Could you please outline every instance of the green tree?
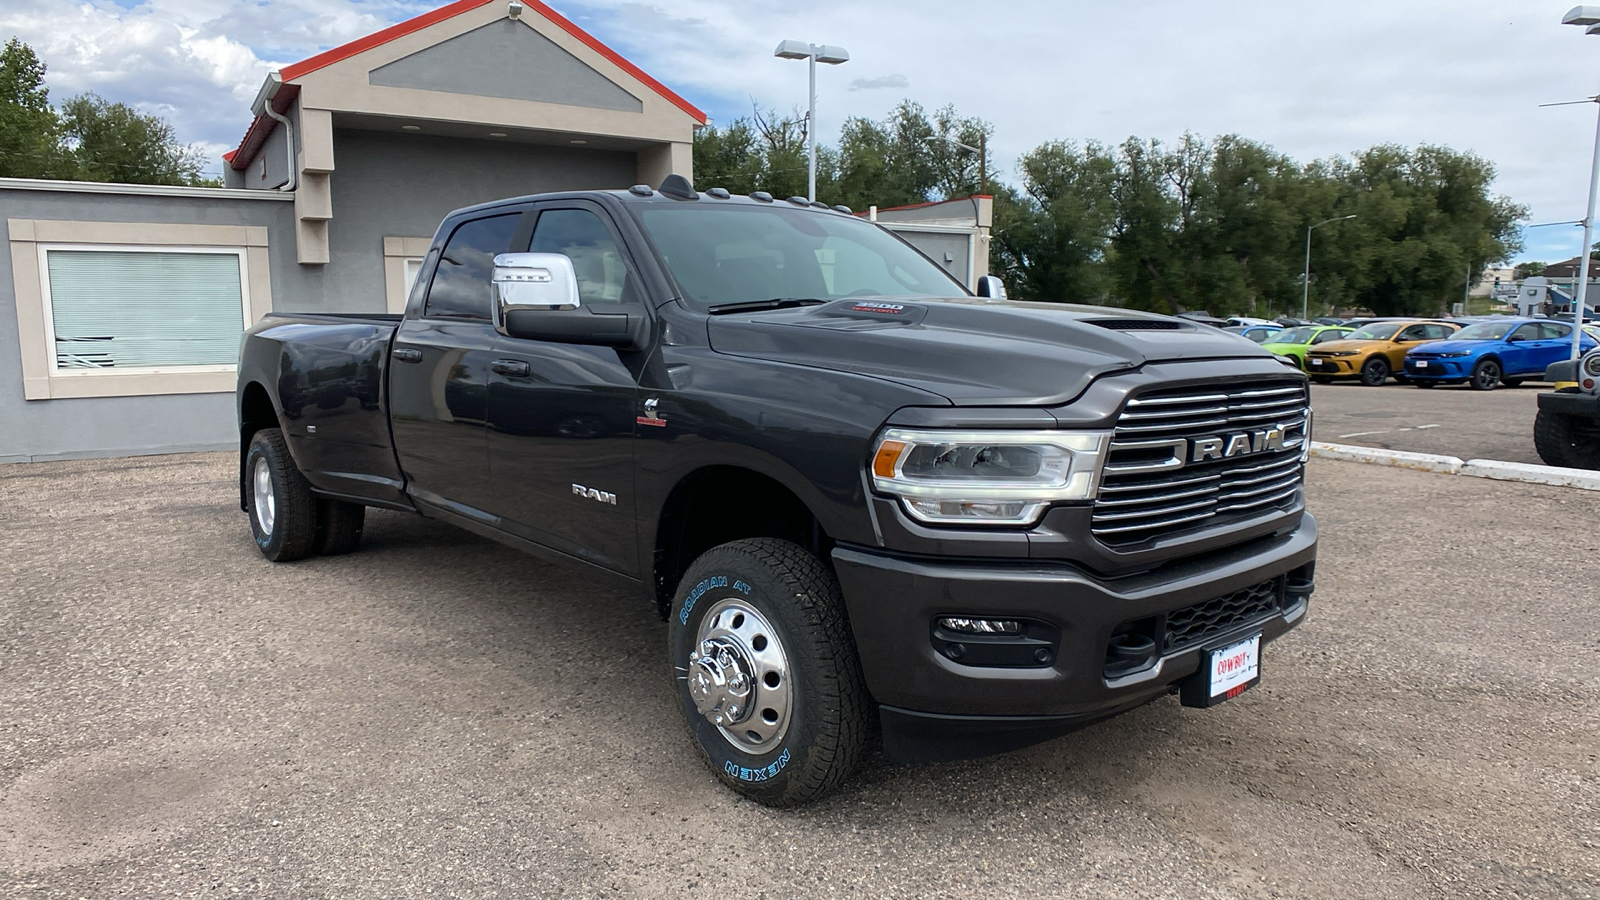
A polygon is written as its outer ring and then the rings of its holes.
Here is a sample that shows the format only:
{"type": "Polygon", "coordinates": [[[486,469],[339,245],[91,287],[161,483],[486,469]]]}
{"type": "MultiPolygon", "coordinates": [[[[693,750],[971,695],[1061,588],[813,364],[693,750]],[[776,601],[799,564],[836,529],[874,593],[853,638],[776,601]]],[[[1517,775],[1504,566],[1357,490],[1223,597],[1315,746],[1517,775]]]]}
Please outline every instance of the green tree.
{"type": "Polygon", "coordinates": [[[997,189],[991,270],[1005,280],[1013,296],[1027,300],[1088,303],[1104,301],[1112,283],[1105,265],[1109,236],[1116,216],[1112,193],[1116,163],[1110,151],[1095,142],[1082,146],[1059,141],[1045,144],[1024,156],[1019,165],[1024,185],[1020,195],[1003,186],[997,189]]]}
{"type": "Polygon", "coordinates": [[[48,100],[48,90],[44,85],[45,65],[28,45],[13,37],[0,52],[0,177],[44,178],[60,177],[63,161],[58,142],[58,125],[56,115],[48,100]]]}
{"type": "Polygon", "coordinates": [[[1542,275],[1548,265],[1546,262],[1530,261],[1516,265],[1513,272],[1514,278],[1519,281],[1531,277],[1542,275]]]}
{"type": "Polygon", "coordinates": [[[71,153],[75,177],[80,180],[140,184],[200,184],[205,158],[199,149],[177,143],[172,125],[158,116],[142,114],[125,104],[108,102],[93,92],[69,99],[61,108],[61,125],[71,153]]]}
{"type": "Polygon", "coordinates": [[[1496,173],[1493,164],[1473,154],[1427,144],[1412,150],[1393,145],[1382,145],[1332,163],[1331,172],[1344,195],[1342,207],[1358,215],[1330,236],[1330,268],[1344,274],[1355,302],[1379,315],[1431,314],[1447,309],[1450,302],[1460,297],[1465,282],[1479,278],[1485,265],[1506,260],[1522,248],[1517,222],[1527,216],[1527,208],[1489,192],[1496,173]]]}

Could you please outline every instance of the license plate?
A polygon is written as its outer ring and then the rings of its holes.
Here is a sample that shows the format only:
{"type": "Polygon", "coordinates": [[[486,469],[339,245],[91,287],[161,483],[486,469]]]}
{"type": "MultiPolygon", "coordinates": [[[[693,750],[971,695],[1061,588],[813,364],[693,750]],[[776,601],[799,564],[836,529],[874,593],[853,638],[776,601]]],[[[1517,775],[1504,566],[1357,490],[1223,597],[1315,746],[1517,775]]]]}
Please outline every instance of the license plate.
{"type": "Polygon", "coordinates": [[[1261,634],[1257,633],[1247,639],[1207,652],[1203,655],[1204,668],[1182,684],[1180,700],[1184,706],[1209,707],[1233,698],[1260,682],[1260,654],[1261,634]]]}
{"type": "Polygon", "coordinates": [[[1429,362],[1425,360],[1415,360],[1415,366],[1420,369],[1425,369],[1429,367],[1429,362]]]}
{"type": "Polygon", "coordinates": [[[1314,367],[1318,369],[1326,369],[1330,370],[1336,368],[1335,364],[1325,361],[1318,361],[1314,363],[1314,367]]]}

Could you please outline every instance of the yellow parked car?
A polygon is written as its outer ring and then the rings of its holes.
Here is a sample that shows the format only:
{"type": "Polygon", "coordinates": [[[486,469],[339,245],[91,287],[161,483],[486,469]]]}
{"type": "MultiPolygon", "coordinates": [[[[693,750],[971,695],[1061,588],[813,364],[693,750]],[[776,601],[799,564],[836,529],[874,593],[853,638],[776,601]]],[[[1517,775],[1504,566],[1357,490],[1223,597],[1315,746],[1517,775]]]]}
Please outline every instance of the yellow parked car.
{"type": "Polygon", "coordinates": [[[1309,349],[1306,361],[1306,370],[1317,383],[1329,383],[1336,379],[1359,378],[1361,383],[1368,386],[1383,385],[1393,373],[1400,373],[1396,378],[1404,383],[1403,361],[1407,351],[1423,343],[1449,338],[1462,327],[1457,323],[1408,319],[1390,319],[1366,323],[1342,340],[1326,342],[1309,349]]]}

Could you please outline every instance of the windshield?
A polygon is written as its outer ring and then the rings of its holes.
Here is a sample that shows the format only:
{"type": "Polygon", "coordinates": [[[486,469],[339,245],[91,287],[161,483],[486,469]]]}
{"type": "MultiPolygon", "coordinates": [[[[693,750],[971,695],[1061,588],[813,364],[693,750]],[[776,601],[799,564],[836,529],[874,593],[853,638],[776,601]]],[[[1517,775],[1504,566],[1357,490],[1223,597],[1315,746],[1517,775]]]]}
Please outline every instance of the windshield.
{"type": "Polygon", "coordinates": [[[1403,323],[1372,323],[1349,334],[1345,339],[1352,340],[1377,340],[1386,341],[1391,340],[1398,331],[1403,323]]]}
{"type": "Polygon", "coordinates": [[[780,299],[832,300],[849,297],[967,297],[968,291],[927,258],[876,226],[854,218],[780,206],[672,204],[644,208],[638,216],[691,308],[703,312],[714,306],[780,299]]]}
{"type": "Polygon", "coordinates": [[[1506,336],[1518,323],[1514,322],[1487,322],[1468,326],[1451,337],[1457,340],[1503,340],[1506,336]]]}
{"type": "Polygon", "coordinates": [[[1244,333],[1244,336],[1257,343],[1265,343],[1269,340],[1274,339],[1282,332],[1277,329],[1254,327],[1255,328],[1244,333]]]}
{"type": "Polygon", "coordinates": [[[1272,336],[1270,343],[1279,344],[1304,344],[1309,342],[1318,330],[1314,327],[1297,327],[1278,332],[1272,336]]]}

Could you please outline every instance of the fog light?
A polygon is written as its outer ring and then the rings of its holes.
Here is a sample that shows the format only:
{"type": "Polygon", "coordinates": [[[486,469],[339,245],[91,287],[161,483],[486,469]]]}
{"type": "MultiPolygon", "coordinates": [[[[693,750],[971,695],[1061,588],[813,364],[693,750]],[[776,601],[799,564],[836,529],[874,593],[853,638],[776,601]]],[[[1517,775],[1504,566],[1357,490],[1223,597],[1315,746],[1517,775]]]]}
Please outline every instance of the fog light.
{"type": "Polygon", "coordinates": [[[1021,622],[1013,620],[995,620],[964,618],[941,618],[936,621],[938,627],[947,631],[970,634],[1021,634],[1021,622]]]}

